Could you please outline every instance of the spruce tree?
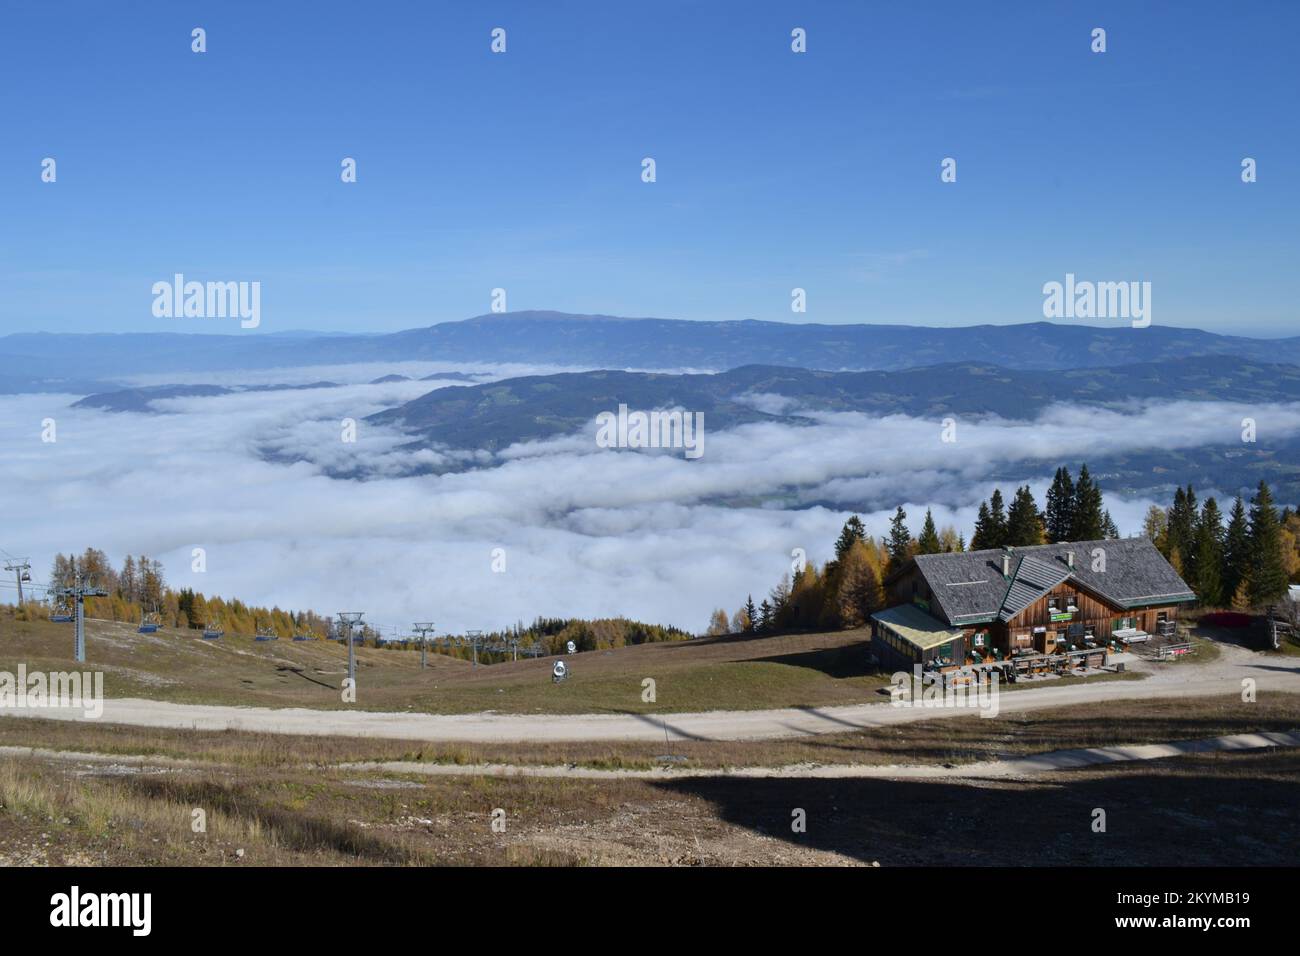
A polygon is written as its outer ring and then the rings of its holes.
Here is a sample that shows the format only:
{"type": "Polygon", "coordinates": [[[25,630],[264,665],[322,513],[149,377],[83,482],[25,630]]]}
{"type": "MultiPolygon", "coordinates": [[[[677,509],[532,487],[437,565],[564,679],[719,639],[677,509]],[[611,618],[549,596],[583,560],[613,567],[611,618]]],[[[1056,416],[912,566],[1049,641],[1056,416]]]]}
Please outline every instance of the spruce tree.
{"type": "Polygon", "coordinates": [[[995,489],[990,499],[990,532],[991,542],[987,547],[1000,548],[1007,544],[1007,519],[1005,514],[1003,497],[999,489],[995,489]]]}
{"type": "Polygon", "coordinates": [[[1288,581],[1281,550],[1281,526],[1271,494],[1265,482],[1261,479],[1250,510],[1250,536],[1247,595],[1252,605],[1259,606],[1274,603],[1287,593],[1288,581]]]}
{"type": "Polygon", "coordinates": [[[922,531],[918,539],[918,554],[935,554],[942,551],[942,547],[932,515],[931,510],[927,509],[922,531]]]}
{"type": "Polygon", "coordinates": [[[1215,499],[1211,497],[1205,501],[1197,526],[1193,565],[1195,569],[1193,580],[1189,581],[1201,604],[1214,607],[1222,606],[1224,602],[1222,575],[1223,545],[1223,535],[1222,518],[1215,499]]]}
{"type": "Polygon", "coordinates": [[[991,517],[987,501],[980,504],[970,545],[970,550],[974,551],[990,549],[995,546],[991,542],[992,535],[991,522],[991,517]]]}
{"type": "Polygon", "coordinates": [[[907,530],[907,512],[903,510],[903,506],[899,505],[897,510],[889,521],[889,567],[888,574],[892,574],[899,569],[910,556],[908,552],[912,545],[912,532],[907,530]]]}
{"type": "Polygon", "coordinates": [[[1110,540],[1118,539],[1120,536],[1118,529],[1108,509],[1103,512],[1103,520],[1102,525],[1104,538],[1110,540]]]}
{"type": "Polygon", "coordinates": [[[1092,478],[1085,463],[1081,467],[1075,487],[1074,509],[1072,519],[1070,540],[1077,541],[1097,540],[1104,537],[1104,511],[1101,491],[1092,478]]]}
{"type": "Polygon", "coordinates": [[[745,630],[750,633],[753,633],[757,625],[757,611],[751,595],[747,597],[744,613],[746,624],[745,630]]]}
{"type": "Polygon", "coordinates": [[[1052,543],[1069,540],[1074,521],[1073,517],[1075,492],[1073,481],[1067,468],[1063,466],[1057,468],[1051,485],[1047,493],[1044,520],[1048,540],[1052,543]]]}
{"type": "Polygon", "coordinates": [[[841,561],[855,541],[865,541],[865,529],[858,515],[853,514],[845,523],[835,545],[835,561],[841,561]]]}
{"type": "Polygon", "coordinates": [[[1189,564],[1188,557],[1195,551],[1194,542],[1198,513],[1197,499],[1190,483],[1186,490],[1177,488],[1168,517],[1167,546],[1170,552],[1177,550],[1184,558],[1184,565],[1189,564]]]}
{"type": "Polygon", "coordinates": [[[774,630],[782,631],[790,626],[791,616],[789,603],[791,592],[791,582],[788,574],[784,574],[779,582],[769,593],[769,597],[772,609],[769,618],[769,626],[774,630]]]}
{"type": "Polygon", "coordinates": [[[1031,491],[1027,485],[1017,489],[1007,516],[1007,530],[1005,544],[1012,546],[1031,546],[1043,543],[1043,521],[1031,491]]]}
{"type": "Polygon", "coordinates": [[[1249,563],[1250,547],[1250,533],[1244,503],[1239,495],[1235,500],[1230,516],[1224,539],[1223,556],[1221,578],[1224,598],[1235,601],[1240,591],[1244,601],[1244,593],[1242,586],[1246,580],[1249,563]]]}

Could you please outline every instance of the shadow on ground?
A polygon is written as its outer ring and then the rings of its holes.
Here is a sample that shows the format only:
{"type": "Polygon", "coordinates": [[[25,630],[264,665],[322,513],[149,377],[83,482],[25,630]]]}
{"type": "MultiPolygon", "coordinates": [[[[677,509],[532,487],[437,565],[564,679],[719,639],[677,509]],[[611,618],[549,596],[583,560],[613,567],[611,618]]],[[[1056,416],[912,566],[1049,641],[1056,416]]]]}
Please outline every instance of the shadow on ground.
{"type": "Polygon", "coordinates": [[[1061,772],[1042,782],[974,785],[945,781],[693,778],[655,784],[660,789],[709,801],[724,821],[779,840],[884,865],[973,865],[996,866],[1058,865],[1137,866],[1293,865],[1300,850],[1300,806],[1294,798],[1300,775],[1300,756],[1294,752],[1265,752],[1186,758],[1096,770],[1061,772]],[[792,832],[792,815],[797,808],[806,811],[806,833],[792,832]],[[1092,832],[1095,809],[1106,811],[1106,833],[1092,832]]]}

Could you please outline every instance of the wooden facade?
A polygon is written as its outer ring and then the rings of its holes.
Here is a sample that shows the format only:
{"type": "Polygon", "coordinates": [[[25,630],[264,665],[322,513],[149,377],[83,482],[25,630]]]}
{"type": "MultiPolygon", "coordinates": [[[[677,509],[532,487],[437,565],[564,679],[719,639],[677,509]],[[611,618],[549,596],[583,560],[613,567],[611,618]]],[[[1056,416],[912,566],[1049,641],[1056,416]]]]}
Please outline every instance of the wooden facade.
{"type": "MultiPolygon", "coordinates": [[[[1113,641],[1141,632],[1152,635],[1159,633],[1168,622],[1176,622],[1180,603],[1154,604],[1128,608],[1120,607],[1088,591],[1072,580],[1067,580],[1048,591],[1005,622],[995,616],[990,620],[952,626],[961,630],[962,636],[951,642],[951,656],[928,650],[919,661],[932,667],[938,658],[947,657],[958,666],[969,659],[982,660],[1029,652],[1050,654],[1088,647],[1105,647],[1113,641]]],[[[890,604],[910,603],[932,614],[932,595],[924,576],[915,565],[889,582],[890,604]]]]}

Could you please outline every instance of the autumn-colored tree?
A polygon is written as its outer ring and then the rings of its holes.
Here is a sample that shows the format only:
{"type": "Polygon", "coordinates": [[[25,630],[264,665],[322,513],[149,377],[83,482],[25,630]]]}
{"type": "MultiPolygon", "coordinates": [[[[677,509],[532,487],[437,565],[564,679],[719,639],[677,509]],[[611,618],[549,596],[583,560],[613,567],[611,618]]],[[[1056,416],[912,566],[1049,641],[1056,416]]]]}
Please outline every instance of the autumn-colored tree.
{"type": "Polygon", "coordinates": [[[1168,556],[1168,516],[1166,510],[1153,503],[1147,511],[1143,524],[1143,535],[1151,541],[1163,555],[1168,556]]]}
{"type": "Polygon", "coordinates": [[[958,552],[965,551],[964,542],[960,534],[950,525],[945,525],[939,532],[939,539],[942,552],[947,553],[958,552]]]}
{"type": "Polygon", "coordinates": [[[721,636],[730,633],[730,625],[726,611],[719,608],[712,613],[708,627],[706,631],[706,636],[721,636]]]}
{"type": "Polygon", "coordinates": [[[874,568],[870,551],[863,542],[857,542],[846,554],[843,560],[836,602],[841,626],[852,628],[863,627],[872,613],[880,607],[881,599],[879,579],[874,568]]]}

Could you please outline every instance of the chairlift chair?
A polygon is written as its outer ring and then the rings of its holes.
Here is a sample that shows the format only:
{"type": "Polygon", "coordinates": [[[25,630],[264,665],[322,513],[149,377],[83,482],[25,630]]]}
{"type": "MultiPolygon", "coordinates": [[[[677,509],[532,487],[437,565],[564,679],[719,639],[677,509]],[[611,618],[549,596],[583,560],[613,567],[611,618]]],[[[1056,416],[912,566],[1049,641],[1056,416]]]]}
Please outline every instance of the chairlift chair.
{"type": "Polygon", "coordinates": [[[49,620],[54,623],[69,623],[74,621],[74,615],[72,607],[66,602],[59,602],[51,612],[49,620]]]}
{"type": "Polygon", "coordinates": [[[160,626],[160,615],[155,611],[153,612],[142,613],[141,623],[138,628],[138,633],[143,634],[149,634],[156,633],[160,626]]]}
{"type": "Polygon", "coordinates": [[[262,642],[277,641],[278,637],[271,628],[260,628],[256,634],[255,641],[262,642]]]}

